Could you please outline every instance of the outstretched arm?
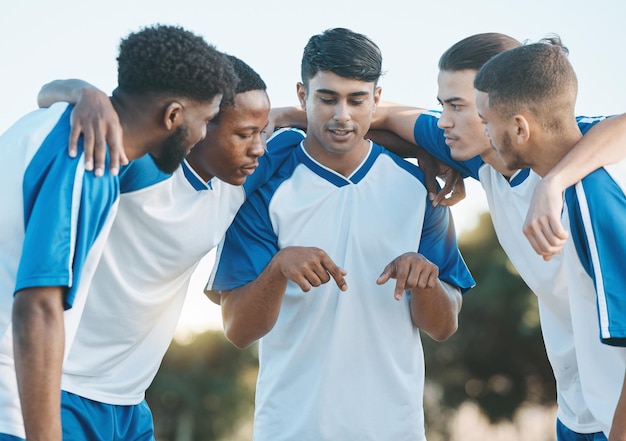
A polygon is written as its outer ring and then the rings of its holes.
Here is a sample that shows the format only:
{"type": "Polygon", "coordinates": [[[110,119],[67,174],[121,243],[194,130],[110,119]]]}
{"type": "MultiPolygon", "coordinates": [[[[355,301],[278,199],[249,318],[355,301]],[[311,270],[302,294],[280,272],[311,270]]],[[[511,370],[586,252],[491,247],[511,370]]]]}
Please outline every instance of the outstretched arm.
{"type": "Polygon", "coordinates": [[[18,292],[15,297],[13,308],[13,319],[15,366],[19,393],[27,439],[37,440],[44,439],[61,441],[62,436],[60,415],[61,399],[61,375],[65,340],[64,336],[63,297],[63,289],[59,287],[29,288],[18,292]]]}
{"type": "Polygon", "coordinates": [[[320,249],[312,247],[288,247],[279,251],[255,280],[242,287],[219,293],[212,291],[205,292],[213,300],[220,296],[225,335],[236,347],[245,348],[269,332],[276,322],[288,280],[298,284],[303,292],[309,292],[312,286],[316,287],[328,282],[332,279],[343,292],[348,288],[344,277],[347,273],[335,264],[325,252],[320,249]]]}
{"type": "Polygon", "coordinates": [[[124,152],[122,140],[122,130],[117,113],[113,107],[108,96],[91,84],[79,79],[69,79],[67,80],[55,80],[43,86],[40,91],[37,98],[39,107],[48,107],[56,102],[63,101],[76,105],[71,116],[71,130],[68,149],[70,156],[76,156],[78,139],[82,134],[86,170],[94,170],[95,176],[103,176],[107,144],[110,152],[110,172],[114,175],[118,173],[120,164],[127,164],[128,160],[124,152]]]}
{"type": "Polygon", "coordinates": [[[602,121],[591,128],[565,157],[538,183],[533,196],[523,229],[524,233],[537,253],[543,256],[544,260],[550,260],[553,255],[561,252],[568,235],[560,221],[563,204],[563,193],[565,189],[579,181],[598,168],[618,161],[626,157],[626,113],[602,121]]]}

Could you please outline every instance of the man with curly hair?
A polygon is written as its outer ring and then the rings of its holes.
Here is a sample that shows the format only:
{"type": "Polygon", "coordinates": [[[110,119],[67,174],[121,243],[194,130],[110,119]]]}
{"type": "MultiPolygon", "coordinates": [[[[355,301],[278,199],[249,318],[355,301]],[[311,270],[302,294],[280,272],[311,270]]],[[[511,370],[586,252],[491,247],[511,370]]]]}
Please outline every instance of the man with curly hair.
{"type": "MultiPolygon", "coordinates": [[[[82,158],[82,140],[78,142],[79,158],[68,157],[67,151],[72,105],[58,103],[47,109],[40,109],[23,117],[0,137],[0,162],[4,167],[0,182],[5,189],[4,212],[0,222],[0,440],[61,440],[60,398],[62,365],[76,333],[92,277],[117,210],[120,191],[119,178],[110,174],[98,179],[85,171],[82,158]]],[[[123,139],[129,159],[135,159],[149,153],[162,171],[171,172],[177,167],[192,147],[205,137],[207,123],[217,114],[222,97],[230,95],[237,79],[226,57],[199,37],[179,27],[156,25],[131,34],[121,42],[118,60],[118,85],[110,99],[124,128],[123,139]]]]}

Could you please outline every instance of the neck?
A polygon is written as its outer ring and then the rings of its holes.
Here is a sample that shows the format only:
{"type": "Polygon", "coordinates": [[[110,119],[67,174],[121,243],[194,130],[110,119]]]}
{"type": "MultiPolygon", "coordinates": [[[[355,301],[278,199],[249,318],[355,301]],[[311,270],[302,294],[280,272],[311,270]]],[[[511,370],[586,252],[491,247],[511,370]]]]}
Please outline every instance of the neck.
{"type": "Polygon", "coordinates": [[[123,135],[122,140],[125,153],[129,160],[136,159],[146,154],[154,142],[151,137],[155,130],[148,130],[147,127],[153,127],[149,120],[151,116],[147,111],[142,111],[141,106],[137,105],[139,100],[132,99],[122,92],[116,89],[111,98],[112,104],[119,117],[123,135]]]}
{"type": "Polygon", "coordinates": [[[571,130],[565,134],[546,139],[540,141],[539,147],[535,149],[539,154],[534,155],[531,167],[535,173],[542,177],[546,175],[563,157],[567,155],[582,137],[582,134],[576,125],[575,130],[571,130]]]}
{"type": "Polygon", "coordinates": [[[321,164],[343,176],[347,177],[351,175],[363,161],[370,151],[370,142],[364,139],[358,142],[355,146],[348,150],[334,152],[322,146],[318,143],[314,142],[308,137],[303,142],[304,148],[309,155],[321,164]]]}
{"type": "Polygon", "coordinates": [[[490,148],[486,151],[480,155],[482,160],[487,164],[494,168],[498,172],[508,179],[518,170],[511,170],[507,168],[507,167],[492,148],[490,148]]]}

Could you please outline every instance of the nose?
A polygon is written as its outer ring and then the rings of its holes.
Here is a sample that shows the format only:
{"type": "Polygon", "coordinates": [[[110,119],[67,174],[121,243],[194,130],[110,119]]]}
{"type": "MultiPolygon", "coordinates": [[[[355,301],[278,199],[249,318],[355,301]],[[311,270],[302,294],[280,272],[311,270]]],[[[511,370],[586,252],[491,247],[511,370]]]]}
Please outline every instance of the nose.
{"type": "Polygon", "coordinates": [[[348,103],[340,102],[335,105],[334,112],[334,120],[341,122],[349,121],[350,120],[350,116],[349,107],[347,104],[348,103]]]}
{"type": "Polygon", "coordinates": [[[440,129],[444,129],[453,127],[453,121],[451,117],[449,116],[449,112],[445,109],[443,109],[439,119],[437,123],[437,125],[440,129]]]}
{"type": "Polygon", "coordinates": [[[252,142],[248,153],[252,156],[260,157],[265,153],[266,149],[266,137],[260,133],[253,136],[252,142]]]}

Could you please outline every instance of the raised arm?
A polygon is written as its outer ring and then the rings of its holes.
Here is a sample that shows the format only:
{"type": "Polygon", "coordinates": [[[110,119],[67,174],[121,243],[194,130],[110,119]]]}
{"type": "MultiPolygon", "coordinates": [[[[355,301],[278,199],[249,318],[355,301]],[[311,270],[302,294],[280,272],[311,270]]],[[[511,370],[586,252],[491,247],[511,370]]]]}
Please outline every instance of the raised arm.
{"type": "Polygon", "coordinates": [[[543,178],[536,187],[525,222],[523,229],[524,233],[536,252],[548,261],[553,255],[561,252],[568,235],[560,221],[563,204],[563,193],[565,189],[579,181],[598,168],[618,161],[626,157],[626,113],[602,121],[591,128],[565,157],[551,170],[543,178]]]}
{"type": "Polygon", "coordinates": [[[255,280],[241,287],[232,290],[219,292],[204,291],[214,301],[219,300],[221,304],[225,335],[236,347],[245,348],[269,332],[276,322],[288,280],[298,284],[303,292],[309,292],[312,286],[316,287],[328,282],[332,279],[343,292],[348,288],[344,277],[347,273],[335,264],[325,252],[317,248],[309,247],[287,247],[277,252],[266,267],[255,280]]]}
{"type": "Polygon", "coordinates": [[[108,96],[91,84],[79,79],[69,79],[67,80],[55,80],[43,86],[40,91],[37,98],[39,107],[47,107],[56,102],[65,101],[75,105],[71,118],[71,130],[68,149],[70,156],[76,156],[78,139],[82,134],[83,140],[85,166],[86,170],[93,170],[96,176],[103,176],[107,144],[110,152],[110,172],[114,175],[118,173],[120,164],[127,164],[128,160],[124,152],[122,140],[122,130],[118,116],[113,107],[108,96]]]}

